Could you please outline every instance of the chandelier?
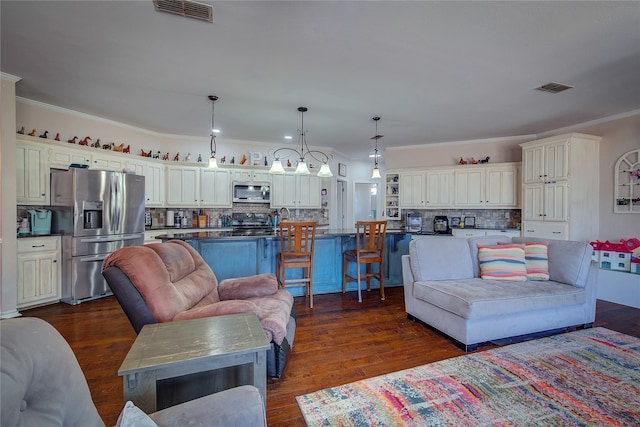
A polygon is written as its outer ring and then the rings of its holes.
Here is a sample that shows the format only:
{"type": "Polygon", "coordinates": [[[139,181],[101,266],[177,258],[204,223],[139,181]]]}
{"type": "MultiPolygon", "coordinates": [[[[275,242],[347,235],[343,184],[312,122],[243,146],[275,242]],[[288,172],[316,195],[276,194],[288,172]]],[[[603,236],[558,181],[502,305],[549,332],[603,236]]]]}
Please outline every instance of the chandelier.
{"type": "Polygon", "coordinates": [[[378,156],[379,158],[378,149],[378,140],[384,137],[378,133],[378,128],[377,128],[380,117],[372,117],[376,124],[376,134],[371,139],[375,139],[375,148],[373,158],[374,156],[374,166],[371,179],[377,179],[381,178],[381,176],[378,164],[378,156]]]}
{"type": "Polygon", "coordinates": [[[218,96],[212,95],[207,96],[212,102],[212,117],[210,147],[211,152],[208,164],[208,168],[217,169],[218,167],[217,161],[215,156],[216,154],[217,147],[215,139],[215,133],[220,132],[215,128],[214,123],[215,101],[218,101],[218,96]]]}
{"type": "Polygon", "coordinates": [[[305,107],[299,107],[298,110],[301,114],[301,127],[298,131],[299,137],[299,149],[287,147],[279,148],[273,151],[272,156],[274,160],[268,173],[277,174],[281,174],[285,173],[280,157],[288,158],[282,154],[289,152],[289,156],[295,154],[299,158],[296,169],[294,173],[297,174],[309,175],[310,171],[305,160],[305,156],[309,156],[317,161],[322,163],[321,167],[317,175],[319,177],[332,177],[333,175],[328,164],[329,160],[333,157],[317,150],[310,150],[306,141],[306,135],[307,131],[304,128],[304,113],[309,110],[305,107]]]}

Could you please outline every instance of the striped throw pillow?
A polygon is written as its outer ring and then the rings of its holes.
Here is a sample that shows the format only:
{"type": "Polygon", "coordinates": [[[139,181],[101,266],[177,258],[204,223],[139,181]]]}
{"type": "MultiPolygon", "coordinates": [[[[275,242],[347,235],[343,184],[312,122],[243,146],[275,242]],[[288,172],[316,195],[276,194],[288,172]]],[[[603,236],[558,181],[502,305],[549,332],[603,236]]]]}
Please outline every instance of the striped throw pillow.
{"type": "Polygon", "coordinates": [[[524,245],[505,245],[491,246],[478,244],[478,256],[481,275],[481,279],[486,279],[516,281],[527,281],[527,272],[525,264],[525,250],[524,245]]]}
{"type": "Polygon", "coordinates": [[[525,262],[528,280],[535,280],[544,281],[549,280],[548,253],[548,247],[546,244],[538,243],[527,243],[525,246],[525,262]]]}

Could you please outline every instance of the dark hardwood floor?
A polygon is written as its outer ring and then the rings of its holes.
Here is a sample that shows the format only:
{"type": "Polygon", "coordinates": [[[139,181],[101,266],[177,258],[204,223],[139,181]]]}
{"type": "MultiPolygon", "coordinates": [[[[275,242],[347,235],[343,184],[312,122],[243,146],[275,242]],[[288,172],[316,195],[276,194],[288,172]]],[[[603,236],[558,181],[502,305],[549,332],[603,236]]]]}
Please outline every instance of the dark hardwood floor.
{"type": "MultiPolygon", "coordinates": [[[[402,287],[386,289],[386,301],[380,301],[378,292],[364,293],[362,305],[358,303],[355,292],[314,296],[314,309],[309,309],[303,297],[296,297],[297,327],[293,353],[282,379],[267,381],[267,417],[270,426],[305,426],[304,421],[295,400],[296,396],[321,389],[465,354],[449,340],[425,325],[407,320],[405,312],[402,287]]],[[[70,307],[62,303],[24,311],[22,315],[42,318],[52,324],[70,343],[86,376],[96,406],[106,425],[115,425],[119,413],[123,405],[122,380],[116,373],[135,338],[135,333],[114,297],[110,297],[70,307]]],[[[640,338],[640,310],[604,301],[598,301],[595,326],[602,326],[640,338]]],[[[480,351],[490,348],[481,346],[480,351]]]]}

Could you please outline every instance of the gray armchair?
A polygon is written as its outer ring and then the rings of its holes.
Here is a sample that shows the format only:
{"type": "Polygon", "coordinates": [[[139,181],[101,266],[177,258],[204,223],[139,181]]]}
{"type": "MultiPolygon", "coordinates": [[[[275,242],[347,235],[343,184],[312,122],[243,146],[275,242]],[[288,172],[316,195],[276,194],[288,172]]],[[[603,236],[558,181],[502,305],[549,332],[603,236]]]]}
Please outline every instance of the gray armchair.
{"type": "MultiPolygon", "coordinates": [[[[86,380],[72,350],[62,336],[49,324],[41,319],[25,317],[0,321],[0,374],[0,426],[5,427],[30,426],[46,427],[51,426],[82,427],[105,426],[92,401],[86,380]]],[[[197,399],[150,414],[149,418],[159,426],[266,426],[265,406],[258,390],[252,386],[241,386],[197,399]]]]}

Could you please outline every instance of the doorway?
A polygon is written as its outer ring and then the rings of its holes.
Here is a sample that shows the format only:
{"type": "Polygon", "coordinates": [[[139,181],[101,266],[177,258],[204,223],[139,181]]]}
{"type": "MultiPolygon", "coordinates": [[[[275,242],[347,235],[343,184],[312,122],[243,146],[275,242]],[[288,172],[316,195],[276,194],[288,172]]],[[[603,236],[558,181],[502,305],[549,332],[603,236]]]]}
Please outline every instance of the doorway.
{"type": "Polygon", "coordinates": [[[378,191],[378,183],[355,183],[354,196],[354,213],[355,221],[372,221],[377,219],[378,191]]]}
{"type": "Polygon", "coordinates": [[[342,229],[346,228],[346,221],[348,205],[347,202],[347,190],[346,181],[341,180],[337,180],[337,222],[336,226],[338,229],[342,229]]]}

